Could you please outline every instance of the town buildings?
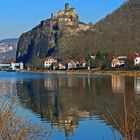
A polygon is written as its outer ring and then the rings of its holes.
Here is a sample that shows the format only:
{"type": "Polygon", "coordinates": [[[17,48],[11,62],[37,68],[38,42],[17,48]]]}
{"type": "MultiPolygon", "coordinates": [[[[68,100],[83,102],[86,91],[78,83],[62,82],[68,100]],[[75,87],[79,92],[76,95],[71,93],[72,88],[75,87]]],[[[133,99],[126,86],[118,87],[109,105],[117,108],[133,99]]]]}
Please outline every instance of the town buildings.
{"type": "Polygon", "coordinates": [[[113,57],[111,60],[111,67],[114,68],[121,67],[130,68],[130,64],[131,62],[131,67],[135,67],[140,65],[140,56],[119,56],[117,57],[113,57]]]}
{"type": "MultiPolygon", "coordinates": [[[[64,70],[81,69],[86,69],[84,68],[88,69],[88,62],[83,59],[84,60],[78,61],[80,60],[71,59],[68,61],[66,62],[68,63],[63,63],[62,61],[58,61],[58,59],[54,57],[50,56],[49,56],[44,59],[44,68],[50,69],[52,70],[56,69],[60,70],[64,70]]],[[[139,66],[140,64],[140,56],[119,56],[115,57],[113,56],[109,58],[103,58],[105,59],[107,64],[106,65],[107,68],[127,68],[129,69],[130,68],[130,64],[131,62],[131,67],[139,66]]],[[[95,68],[97,68],[96,65],[96,56],[94,60],[95,62],[95,68]]],[[[105,60],[100,60],[103,61],[105,60]]]]}

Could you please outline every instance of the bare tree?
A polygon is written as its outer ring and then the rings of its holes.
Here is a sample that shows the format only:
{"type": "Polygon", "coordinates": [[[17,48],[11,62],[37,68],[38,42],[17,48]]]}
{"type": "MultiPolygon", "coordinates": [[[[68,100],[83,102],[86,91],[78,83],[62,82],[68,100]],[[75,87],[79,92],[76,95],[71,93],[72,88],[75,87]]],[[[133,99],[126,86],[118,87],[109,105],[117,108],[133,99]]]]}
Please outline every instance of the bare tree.
{"type": "MultiPolygon", "coordinates": [[[[131,99],[131,100],[126,99],[126,94],[124,94],[123,99],[123,108],[122,112],[118,112],[118,116],[113,115],[113,112],[108,108],[106,108],[109,115],[112,121],[118,130],[119,130],[123,137],[127,140],[137,140],[136,134],[137,132],[140,128],[139,121],[137,115],[136,103],[135,99],[131,99]]],[[[108,123],[109,121],[105,116],[105,118],[106,119],[108,123]]]]}
{"type": "Polygon", "coordinates": [[[21,118],[17,116],[16,112],[17,108],[17,105],[15,99],[11,98],[10,101],[11,102],[5,103],[4,101],[0,102],[0,139],[3,140],[35,140],[42,139],[40,140],[47,139],[48,135],[49,137],[52,131],[49,131],[47,128],[46,124],[42,125],[36,124],[34,124],[28,119],[27,118],[22,120],[21,118]]]}

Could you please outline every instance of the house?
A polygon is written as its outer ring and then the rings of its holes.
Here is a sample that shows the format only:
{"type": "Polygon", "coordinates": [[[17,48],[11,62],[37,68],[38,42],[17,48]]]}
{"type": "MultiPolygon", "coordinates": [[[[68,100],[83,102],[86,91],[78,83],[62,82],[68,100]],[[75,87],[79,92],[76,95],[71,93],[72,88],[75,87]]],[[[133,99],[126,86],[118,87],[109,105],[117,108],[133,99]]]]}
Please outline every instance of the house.
{"type": "Polygon", "coordinates": [[[59,63],[58,66],[59,70],[64,70],[66,68],[65,65],[64,65],[61,63],[59,63]]]}
{"type": "Polygon", "coordinates": [[[140,56],[136,56],[134,60],[134,65],[137,66],[135,65],[140,65],[140,56]]]}
{"type": "Polygon", "coordinates": [[[59,67],[59,66],[57,62],[53,62],[51,66],[52,71],[53,70],[57,70],[59,67]]]}
{"type": "Polygon", "coordinates": [[[80,65],[80,68],[86,68],[86,61],[84,60],[82,60],[79,65],[80,65]]]}
{"type": "Polygon", "coordinates": [[[72,69],[79,68],[79,64],[80,66],[79,61],[74,60],[70,60],[67,65],[67,69],[72,69]]]}
{"type": "Polygon", "coordinates": [[[11,62],[11,69],[14,70],[23,70],[24,68],[24,64],[22,62],[18,63],[11,62]]]}
{"type": "Polygon", "coordinates": [[[112,69],[113,68],[125,65],[125,60],[119,60],[119,59],[115,57],[115,58],[112,59],[111,64],[112,69]]]}
{"type": "Polygon", "coordinates": [[[45,58],[44,61],[44,68],[51,68],[52,64],[57,62],[57,59],[51,56],[49,56],[45,58]]]}

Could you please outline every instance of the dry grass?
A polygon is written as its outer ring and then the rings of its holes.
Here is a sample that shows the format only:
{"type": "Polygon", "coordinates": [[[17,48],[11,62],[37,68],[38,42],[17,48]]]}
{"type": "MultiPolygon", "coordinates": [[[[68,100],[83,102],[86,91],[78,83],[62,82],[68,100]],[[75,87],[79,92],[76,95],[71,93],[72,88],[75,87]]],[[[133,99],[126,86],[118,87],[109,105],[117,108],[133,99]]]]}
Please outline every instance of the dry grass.
{"type": "Polygon", "coordinates": [[[41,125],[39,125],[31,123],[31,121],[27,119],[21,120],[21,118],[17,116],[16,112],[17,108],[17,105],[15,99],[11,98],[10,101],[11,102],[6,103],[3,101],[0,102],[0,140],[35,140],[42,139],[40,140],[46,139],[48,135],[50,135],[51,132],[48,131],[46,125],[47,124],[41,125]]]}

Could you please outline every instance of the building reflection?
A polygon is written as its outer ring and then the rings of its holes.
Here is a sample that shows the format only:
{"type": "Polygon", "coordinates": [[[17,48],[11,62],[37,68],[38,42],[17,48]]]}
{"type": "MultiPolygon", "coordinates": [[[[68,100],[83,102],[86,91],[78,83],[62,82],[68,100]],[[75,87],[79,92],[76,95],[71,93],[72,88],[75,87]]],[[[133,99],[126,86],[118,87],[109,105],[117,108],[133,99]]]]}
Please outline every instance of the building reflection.
{"type": "Polygon", "coordinates": [[[134,87],[136,94],[140,94],[140,77],[134,77],[134,87]]]}
{"type": "Polygon", "coordinates": [[[100,119],[104,120],[104,115],[109,121],[108,123],[112,124],[114,123],[110,120],[106,110],[106,106],[110,108],[115,117],[119,111],[123,116],[123,110],[122,106],[123,102],[122,97],[121,100],[119,94],[112,94],[115,93],[123,93],[130,97],[135,98],[134,93],[134,79],[118,77],[112,76],[114,77],[100,78],[97,77],[93,78],[89,77],[83,78],[73,77],[69,76],[67,77],[48,77],[44,79],[39,79],[28,81],[17,82],[18,90],[18,95],[21,102],[27,108],[32,109],[35,113],[39,114],[43,120],[51,122],[52,127],[57,128],[64,132],[66,137],[70,137],[71,133],[76,133],[77,129],[80,119],[88,117],[93,117],[95,114],[100,119]]]}
{"type": "Polygon", "coordinates": [[[125,78],[120,76],[112,75],[112,89],[113,93],[124,93],[125,91],[125,78]]]}
{"type": "Polygon", "coordinates": [[[57,89],[57,83],[56,79],[52,78],[54,79],[50,78],[46,78],[48,79],[44,79],[44,85],[47,90],[52,91],[56,91],[57,89]]]}

